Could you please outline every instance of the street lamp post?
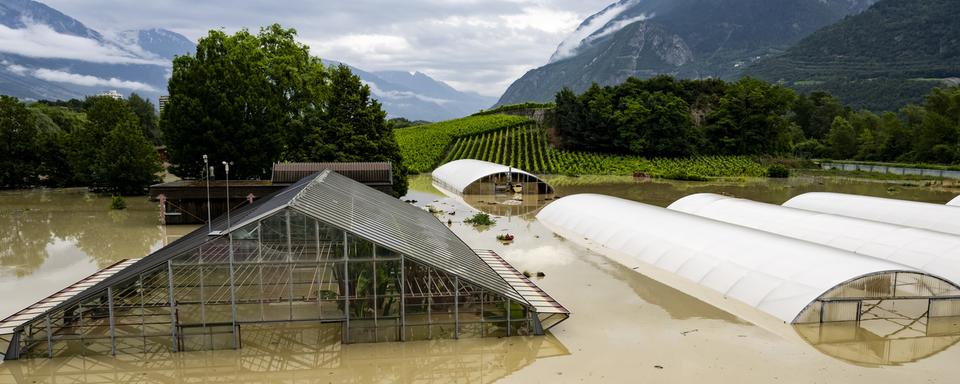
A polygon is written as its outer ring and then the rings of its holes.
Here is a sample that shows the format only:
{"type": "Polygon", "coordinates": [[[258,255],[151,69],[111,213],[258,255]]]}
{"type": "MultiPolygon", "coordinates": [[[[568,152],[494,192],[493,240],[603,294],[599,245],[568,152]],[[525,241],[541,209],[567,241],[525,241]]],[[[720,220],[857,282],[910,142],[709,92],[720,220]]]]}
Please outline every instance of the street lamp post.
{"type": "Polygon", "coordinates": [[[210,199],[210,190],[209,186],[210,172],[210,168],[208,162],[208,157],[205,153],[203,156],[204,166],[204,173],[206,181],[206,189],[207,209],[207,213],[208,233],[212,232],[212,227],[210,199]]]}
{"type": "Polygon", "coordinates": [[[226,161],[221,162],[225,166],[226,186],[226,193],[227,197],[226,201],[227,207],[227,224],[226,231],[231,227],[230,208],[230,203],[229,198],[230,200],[229,181],[229,174],[230,164],[226,161]]]}

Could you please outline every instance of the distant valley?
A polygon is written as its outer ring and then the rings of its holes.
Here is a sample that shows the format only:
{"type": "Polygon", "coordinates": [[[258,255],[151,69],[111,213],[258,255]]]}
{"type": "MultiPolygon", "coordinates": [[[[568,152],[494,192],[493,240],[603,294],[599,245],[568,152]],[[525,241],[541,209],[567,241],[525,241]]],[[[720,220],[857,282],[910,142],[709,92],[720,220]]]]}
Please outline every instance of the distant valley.
{"type": "MultiPolygon", "coordinates": [[[[28,100],[81,98],[110,90],[116,90],[125,95],[135,92],[157,103],[159,96],[166,94],[166,83],[171,71],[171,61],[176,55],[193,54],[196,43],[178,33],[160,28],[126,31],[109,35],[92,29],[75,19],[41,3],[28,0],[5,0],[0,3],[0,60],[0,93],[28,100]]],[[[351,67],[369,87],[390,117],[402,117],[412,120],[438,121],[466,115],[492,106],[497,98],[457,90],[422,73],[398,71],[370,72],[351,67]]]]}

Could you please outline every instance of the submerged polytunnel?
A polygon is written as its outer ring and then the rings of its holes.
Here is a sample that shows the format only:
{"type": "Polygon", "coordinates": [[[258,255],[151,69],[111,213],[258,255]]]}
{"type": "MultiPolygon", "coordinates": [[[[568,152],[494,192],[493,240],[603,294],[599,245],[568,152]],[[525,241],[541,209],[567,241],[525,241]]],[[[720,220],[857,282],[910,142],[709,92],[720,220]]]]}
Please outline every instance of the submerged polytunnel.
{"type": "Polygon", "coordinates": [[[960,235],[960,207],[947,206],[938,204],[847,194],[820,192],[812,192],[799,195],[785,202],[783,206],[825,213],[876,221],[960,235]]]}
{"type": "Polygon", "coordinates": [[[541,194],[554,194],[554,189],[536,176],[520,169],[484,161],[469,159],[463,159],[447,163],[439,167],[432,172],[432,177],[434,185],[441,189],[451,192],[456,195],[492,195],[504,193],[541,194]]]}
{"type": "Polygon", "coordinates": [[[670,205],[669,209],[825,245],[910,266],[929,274],[939,276],[956,284],[960,282],[960,237],[940,232],[843,216],[804,210],[708,193],[685,196],[670,205]]]}
{"type": "MultiPolygon", "coordinates": [[[[652,277],[696,297],[714,299],[710,303],[727,309],[740,307],[724,300],[732,299],[787,323],[809,323],[858,320],[871,309],[871,304],[880,301],[909,301],[913,304],[923,303],[932,316],[955,315],[960,304],[960,289],[951,283],[908,266],[812,243],[627,200],[602,195],[582,194],[562,198],[545,207],[537,216],[544,225],[565,238],[590,246],[632,268],[644,268],[652,277]]],[[[742,317],[754,317],[749,313],[734,313],[742,317]]]]}
{"type": "Polygon", "coordinates": [[[960,196],[958,196],[954,198],[947,203],[946,204],[946,205],[953,206],[960,206],[960,196]]]}

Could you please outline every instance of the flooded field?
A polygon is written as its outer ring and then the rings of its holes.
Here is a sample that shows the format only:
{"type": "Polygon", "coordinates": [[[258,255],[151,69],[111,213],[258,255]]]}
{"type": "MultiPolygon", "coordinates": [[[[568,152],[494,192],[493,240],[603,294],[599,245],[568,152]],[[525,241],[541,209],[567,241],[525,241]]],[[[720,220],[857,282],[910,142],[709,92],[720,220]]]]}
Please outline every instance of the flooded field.
{"type": "MultiPolygon", "coordinates": [[[[437,216],[472,247],[495,250],[519,270],[545,274],[535,282],[574,313],[570,319],[554,328],[549,336],[340,345],[338,327],[300,324],[267,329],[243,328],[241,350],[118,355],[26,360],[0,363],[0,383],[85,382],[463,382],[653,382],[682,383],[707,381],[725,383],[766,382],[799,383],[824,382],[954,382],[960,373],[959,326],[955,320],[926,324],[835,324],[825,327],[757,326],[649,278],[602,255],[558,237],[538,223],[533,216],[542,202],[527,201],[520,205],[500,205],[495,197],[460,199],[444,197],[430,187],[429,176],[414,177],[408,198],[441,211],[437,216]],[[479,229],[461,222],[479,208],[496,216],[496,225],[479,229]],[[496,240],[496,234],[513,233],[516,240],[505,244],[496,240]]],[[[101,268],[125,258],[140,257],[195,227],[160,227],[157,208],[143,198],[129,198],[126,212],[109,211],[109,200],[76,190],[0,192],[0,318],[7,315],[101,268]]],[[[687,194],[713,191],[777,204],[805,191],[845,192],[941,203],[955,196],[960,189],[945,185],[919,186],[841,179],[796,178],[784,181],[675,182],[583,177],[554,179],[559,196],[587,192],[613,195],[663,206],[687,194]]]]}

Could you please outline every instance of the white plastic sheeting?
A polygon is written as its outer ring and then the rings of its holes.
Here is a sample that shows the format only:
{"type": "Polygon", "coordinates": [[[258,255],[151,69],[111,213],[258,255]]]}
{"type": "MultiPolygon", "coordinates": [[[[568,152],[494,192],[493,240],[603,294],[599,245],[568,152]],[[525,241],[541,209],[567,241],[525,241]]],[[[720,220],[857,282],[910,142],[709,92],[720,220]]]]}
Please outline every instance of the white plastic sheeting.
{"type": "Polygon", "coordinates": [[[903,265],[769,233],[605,195],[582,194],[562,198],[546,206],[537,216],[542,223],[555,232],[575,242],[587,239],[602,246],[601,252],[613,251],[633,260],[649,265],[748,305],[785,322],[795,322],[806,307],[833,288],[851,280],[868,275],[893,271],[917,272],[913,268],[903,265]]]}
{"type": "Polygon", "coordinates": [[[888,223],[960,235],[960,207],[947,206],[938,204],[847,194],[819,192],[812,192],[799,195],[785,202],[782,206],[888,223]]]}
{"type": "Polygon", "coordinates": [[[935,231],[792,208],[714,194],[702,193],[684,197],[669,205],[669,209],[817,243],[914,267],[929,274],[939,276],[956,284],[960,282],[960,237],[935,231]]]}
{"type": "Polygon", "coordinates": [[[958,196],[954,198],[947,203],[946,204],[946,205],[953,206],[960,206],[960,196],[958,196]]]}
{"type": "Polygon", "coordinates": [[[484,177],[509,172],[527,175],[535,179],[539,179],[534,175],[525,171],[499,164],[479,160],[467,159],[463,159],[447,163],[435,169],[432,173],[432,179],[444,188],[461,195],[468,186],[484,177]]]}

